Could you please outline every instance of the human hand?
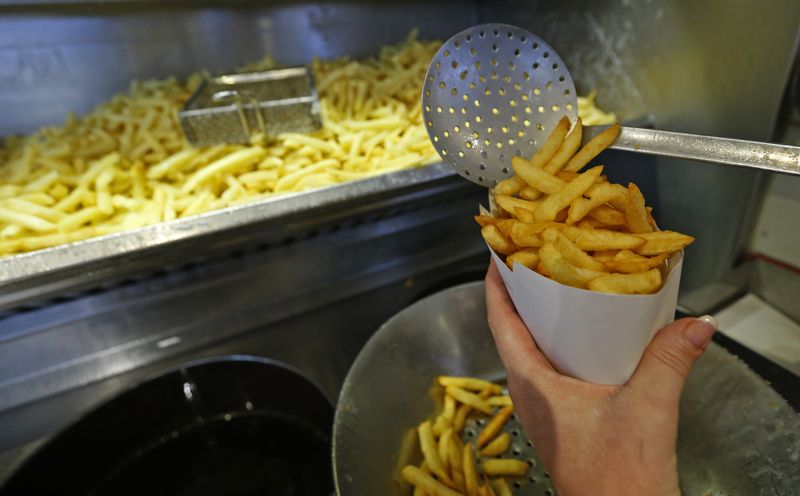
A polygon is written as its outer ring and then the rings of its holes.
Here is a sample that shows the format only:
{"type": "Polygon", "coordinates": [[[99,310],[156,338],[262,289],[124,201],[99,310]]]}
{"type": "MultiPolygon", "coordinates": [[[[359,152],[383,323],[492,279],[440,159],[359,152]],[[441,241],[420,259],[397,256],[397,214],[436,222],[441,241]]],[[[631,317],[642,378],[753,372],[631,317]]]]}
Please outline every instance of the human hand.
{"type": "Polygon", "coordinates": [[[645,352],[634,374],[627,384],[615,386],[593,384],[560,374],[540,351],[515,309],[496,267],[492,261],[485,280],[488,320],[498,351],[507,371],[508,387],[518,415],[528,436],[532,440],[560,495],[565,496],[594,495],[679,495],[676,449],[679,401],[684,384],[693,364],[709,344],[716,327],[712,317],[680,319],[659,331],[645,352]]]}

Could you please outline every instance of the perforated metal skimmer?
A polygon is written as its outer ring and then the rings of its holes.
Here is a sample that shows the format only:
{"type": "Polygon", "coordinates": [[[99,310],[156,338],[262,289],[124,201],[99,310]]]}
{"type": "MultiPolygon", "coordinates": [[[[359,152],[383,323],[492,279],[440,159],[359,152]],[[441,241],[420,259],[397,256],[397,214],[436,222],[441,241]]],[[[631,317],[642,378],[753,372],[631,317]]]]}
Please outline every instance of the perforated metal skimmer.
{"type": "Polygon", "coordinates": [[[532,156],[562,116],[567,115],[573,121],[577,116],[577,100],[572,79],[560,57],[546,42],[525,30],[505,24],[485,24],[462,31],[446,42],[437,53],[427,73],[422,96],[423,114],[431,141],[443,159],[469,180],[490,187],[513,174],[511,159],[514,155],[532,156]]]}
{"type": "MultiPolygon", "coordinates": [[[[572,78],[562,59],[544,40],[523,29],[505,24],[483,24],[462,31],[444,43],[431,62],[423,87],[422,104],[424,120],[432,143],[444,161],[470,181],[489,187],[512,175],[511,158],[515,155],[529,157],[535,154],[560,118],[565,115],[573,122],[577,117],[577,96],[572,78]]],[[[800,148],[790,146],[656,130],[624,127],[612,148],[645,153],[800,175],[800,148]]],[[[597,134],[601,129],[584,127],[584,142],[597,134]]]]}
{"type": "MultiPolygon", "coordinates": [[[[499,457],[503,459],[516,459],[528,463],[529,467],[525,476],[517,477],[510,476],[505,478],[515,496],[554,496],[555,492],[552,482],[542,463],[539,459],[534,445],[526,436],[519,421],[516,412],[505,424],[502,431],[508,433],[511,439],[511,443],[509,449],[499,457]]],[[[462,432],[462,441],[474,443],[488,421],[485,417],[468,419],[462,432]]],[[[482,462],[479,457],[478,463],[482,462]]]]}

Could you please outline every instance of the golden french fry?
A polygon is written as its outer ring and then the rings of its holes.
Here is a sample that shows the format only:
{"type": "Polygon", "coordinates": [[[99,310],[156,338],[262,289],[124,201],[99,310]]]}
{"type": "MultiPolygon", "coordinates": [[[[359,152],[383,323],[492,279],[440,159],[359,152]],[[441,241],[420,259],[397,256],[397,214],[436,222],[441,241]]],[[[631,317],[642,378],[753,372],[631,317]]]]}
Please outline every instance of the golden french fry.
{"type": "Polygon", "coordinates": [[[493,188],[496,195],[512,195],[517,193],[527,186],[523,179],[518,176],[514,176],[512,177],[501,181],[493,188]]]}
{"type": "Polygon", "coordinates": [[[497,495],[498,496],[513,496],[512,490],[504,478],[493,479],[493,486],[497,495]]]}
{"type": "Polygon", "coordinates": [[[448,428],[439,438],[437,447],[439,456],[445,471],[449,474],[450,473],[449,456],[448,451],[451,438],[452,438],[453,432],[452,428],[448,428]]]}
{"type": "Polygon", "coordinates": [[[615,260],[617,255],[622,250],[612,249],[607,250],[595,250],[592,257],[601,262],[606,262],[615,260]]]}
{"type": "Polygon", "coordinates": [[[522,208],[534,212],[538,207],[541,202],[533,202],[509,196],[501,195],[495,195],[494,201],[504,210],[509,213],[514,213],[516,208],[522,208]]]}
{"type": "Polygon", "coordinates": [[[567,207],[575,200],[583,195],[594,183],[594,182],[601,173],[604,167],[598,166],[588,170],[572,181],[568,183],[560,190],[552,194],[544,200],[534,212],[534,214],[539,221],[551,221],[556,219],[558,213],[567,207]]]}
{"type": "Polygon", "coordinates": [[[576,267],[568,262],[555,246],[554,244],[546,242],[539,252],[542,263],[552,279],[567,285],[580,288],[585,288],[588,282],[603,274],[604,273],[584,268],[576,267]]]}
{"type": "Polygon", "coordinates": [[[511,441],[510,435],[507,433],[502,433],[490,442],[481,451],[481,455],[488,457],[498,456],[507,451],[510,445],[511,441]]]}
{"type": "Polygon", "coordinates": [[[609,261],[604,264],[607,269],[613,272],[628,273],[644,272],[653,268],[657,268],[665,262],[670,255],[667,253],[663,253],[652,257],[643,257],[609,261]]]}
{"type": "Polygon", "coordinates": [[[510,219],[501,219],[495,224],[498,229],[504,236],[509,237],[511,229],[516,220],[508,218],[510,219]]]}
{"type": "Polygon", "coordinates": [[[487,399],[487,403],[491,406],[513,406],[512,401],[510,396],[506,395],[497,395],[499,396],[494,396],[487,399]]]}
{"type": "Polygon", "coordinates": [[[579,172],[575,172],[560,171],[556,173],[555,172],[556,178],[557,177],[563,181],[568,183],[578,177],[580,174],[579,172]]]}
{"type": "Polygon", "coordinates": [[[466,421],[466,419],[470,412],[472,408],[468,405],[462,404],[458,408],[455,416],[453,422],[453,429],[456,434],[460,433],[464,426],[466,421]]]}
{"type": "Polygon", "coordinates": [[[544,170],[551,173],[556,173],[560,171],[580,147],[582,139],[582,120],[578,118],[572,130],[566,138],[556,153],[545,165],[544,170]]]}
{"type": "Polygon", "coordinates": [[[425,491],[419,486],[413,486],[414,489],[413,490],[412,496],[426,496],[425,493],[425,491]]]}
{"type": "Polygon", "coordinates": [[[495,252],[506,255],[510,255],[516,251],[518,251],[518,247],[494,225],[488,225],[481,228],[481,233],[487,243],[495,252]]]}
{"type": "Polygon", "coordinates": [[[501,220],[489,215],[475,215],[474,220],[482,227],[489,225],[495,225],[501,220]]]}
{"type": "Polygon", "coordinates": [[[496,496],[493,489],[490,484],[486,483],[482,485],[481,485],[479,490],[479,494],[482,496],[496,496]]]}
{"type": "Polygon", "coordinates": [[[502,386],[486,380],[472,377],[450,376],[439,376],[437,379],[438,384],[444,387],[453,386],[463,389],[482,392],[486,390],[496,394],[502,392],[502,386]]]}
{"type": "Polygon", "coordinates": [[[554,175],[540,168],[536,167],[529,162],[519,157],[512,158],[512,165],[517,175],[523,179],[529,186],[546,194],[553,194],[561,190],[567,183],[554,175]]]}
{"type": "Polygon", "coordinates": [[[404,480],[415,487],[419,487],[427,496],[462,496],[460,493],[448,487],[427,474],[422,469],[409,465],[402,469],[401,474],[404,480]]]}
{"type": "Polygon", "coordinates": [[[535,217],[533,211],[524,208],[516,207],[514,210],[514,215],[520,222],[527,223],[531,223],[535,222],[535,217]]]}
{"type": "Polygon", "coordinates": [[[467,490],[465,481],[463,473],[459,470],[460,471],[454,471],[452,475],[453,480],[455,488],[461,495],[466,494],[467,490]]]}
{"type": "Polygon", "coordinates": [[[432,472],[443,481],[446,483],[449,482],[449,477],[439,456],[438,448],[431,425],[429,421],[423,421],[418,427],[418,434],[421,448],[425,461],[432,472]]]}
{"type": "Polygon", "coordinates": [[[575,224],[577,228],[584,229],[591,229],[589,230],[595,229],[595,228],[594,224],[587,219],[584,219],[575,224]]]}
{"type": "Polygon", "coordinates": [[[633,183],[628,183],[628,193],[625,211],[625,215],[627,223],[628,229],[631,233],[645,233],[652,232],[653,228],[648,221],[647,213],[644,199],[642,194],[638,187],[633,183]]]}
{"type": "Polygon", "coordinates": [[[442,435],[447,429],[451,428],[451,422],[442,415],[438,415],[435,420],[432,428],[434,437],[438,437],[442,435]]]}
{"type": "MultiPolygon", "coordinates": [[[[519,193],[519,197],[523,199],[532,201],[540,198],[542,194],[541,191],[526,185],[519,193]]],[[[514,176],[517,177],[519,176],[514,176]]]]}
{"type": "Polygon", "coordinates": [[[514,459],[488,459],[483,461],[482,466],[482,472],[488,476],[522,476],[527,473],[529,466],[526,462],[514,459]]]}
{"type": "Polygon", "coordinates": [[[553,158],[562,146],[570,126],[569,119],[564,115],[559,121],[544,143],[541,148],[531,160],[530,163],[535,167],[541,169],[553,158]]]}
{"type": "Polygon", "coordinates": [[[545,277],[551,278],[551,275],[550,273],[544,265],[541,260],[540,261],[535,270],[536,272],[545,277]]]}
{"type": "Polygon", "coordinates": [[[448,422],[452,422],[453,418],[455,414],[456,404],[454,399],[449,396],[445,396],[444,401],[444,407],[441,416],[447,420],[448,422]]]}
{"type": "Polygon", "coordinates": [[[638,247],[629,247],[639,254],[648,256],[657,255],[663,253],[673,253],[681,250],[694,241],[693,237],[681,233],[670,231],[659,231],[655,232],[638,234],[637,236],[646,241],[644,244],[638,247]]]}
{"type": "Polygon", "coordinates": [[[471,444],[466,444],[463,448],[462,458],[463,466],[462,474],[463,472],[468,496],[477,496],[478,483],[477,472],[475,462],[475,458],[473,453],[471,444]]]}
{"type": "Polygon", "coordinates": [[[594,279],[588,283],[588,288],[595,291],[620,294],[651,294],[657,292],[661,286],[662,280],[661,274],[659,270],[654,268],[647,271],[630,274],[605,274],[594,279]]]}
{"type": "Polygon", "coordinates": [[[511,227],[509,237],[514,244],[520,247],[539,247],[544,243],[540,234],[541,230],[536,231],[540,226],[533,224],[528,224],[521,222],[515,222],[511,227]]]}
{"type": "Polygon", "coordinates": [[[583,250],[588,251],[618,249],[636,249],[643,246],[646,242],[640,235],[636,235],[602,229],[583,229],[573,226],[565,226],[562,231],[567,236],[579,247],[583,250]]]}
{"type": "Polygon", "coordinates": [[[507,421],[511,416],[513,412],[513,407],[509,406],[500,409],[494,416],[485,426],[478,437],[476,443],[477,448],[479,449],[486,445],[490,441],[498,434],[507,421]]]}
{"type": "Polygon", "coordinates": [[[562,170],[569,171],[579,171],[601,152],[613,143],[619,135],[621,129],[618,124],[614,124],[596,136],[583,146],[569,161],[562,170]]]}
{"type": "Polygon", "coordinates": [[[506,257],[506,265],[513,270],[514,263],[518,263],[532,270],[537,266],[539,262],[538,249],[534,248],[524,248],[506,257]]]}
{"type": "MultiPolygon", "coordinates": [[[[461,458],[462,454],[462,450],[457,439],[457,433],[454,431],[448,431],[452,434],[448,437],[446,449],[448,464],[451,470],[451,475],[453,476],[454,482],[458,485],[456,478],[456,473],[463,474],[463,465],[461,458]]],[[[463,475],[462,476],[462,482],[463,480],[463,475]]]]}
{"type": "Polygon", "coordinates": [[[626,218],[624,213],[606,205],[602,205],[595,208],[588,214],[590,218],[599,222],[606,226],[624,226],[626,223],[626,218]]]}
{"type": "Polygon", "coordinates": [[[570,207],[567,220],[567,224],[573,224],[578,222],[596,208],[615,199],[622,199],[624,202],[627,197],[627,191],[620,186],[607,183],[596,184],[589,189],[586,195],[590,198],[579,198],[574,201],[570,207]]]}
{"type": "Polygon", "coordinates": [[[447,386],[445,389],[446,394],[454,397],[454,399],[488,415],[492,415],[492,411],[486,400],[459,387],[453,386],[447,386]]]}
{"type": "Polygon", "coordinates": [[[547,229],[546,234],[552,233],[554,238],[554,242],[559,251],[568,262],[574,266],[601,272],[605,270],[604,265],[593,258],[575,244],[572,240],[556,229],[547,229]]]}

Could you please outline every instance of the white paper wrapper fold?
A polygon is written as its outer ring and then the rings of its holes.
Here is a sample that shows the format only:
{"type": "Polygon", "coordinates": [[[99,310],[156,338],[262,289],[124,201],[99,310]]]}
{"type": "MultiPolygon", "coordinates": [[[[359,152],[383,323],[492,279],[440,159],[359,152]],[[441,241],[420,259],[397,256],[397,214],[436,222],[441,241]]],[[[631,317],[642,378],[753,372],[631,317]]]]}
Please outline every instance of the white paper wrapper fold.
{"type": "Polygon", "coordinates": [[[492,255],[517,310],[541,350],[560,372],[587,381],[600,384],[624,384],[635,370],[645,349],[656,332],[674,319],[682,264],[682,252],[675,255],[669,261],[670,271],[660,291],[651,295],[619,295],[589,291],[560,284],[535,272],[520,264],[515,264],[512,272],[492,250],[492,255]]]}

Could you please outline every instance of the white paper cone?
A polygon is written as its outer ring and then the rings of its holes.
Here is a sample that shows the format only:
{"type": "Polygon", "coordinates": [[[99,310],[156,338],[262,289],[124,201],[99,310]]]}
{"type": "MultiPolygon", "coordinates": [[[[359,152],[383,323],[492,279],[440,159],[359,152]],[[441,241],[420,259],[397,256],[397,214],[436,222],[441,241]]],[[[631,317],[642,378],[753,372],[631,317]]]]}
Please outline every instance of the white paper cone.
{"type": "Polygon", "coordinates": [[[660,291],[651,295],[620,295],[596,292],[567,286],[545,277],[519,264],[515,264],[512,272],[492,250],[493,258],[519,314],[534,338],[539,348],[560,372],[587,381],[600,384],[624,384],[635,370],[645,349],[656,332],[674,319],[682,264],[682,252],[675,255],[669,261],[670,271],[660,291]]]}

